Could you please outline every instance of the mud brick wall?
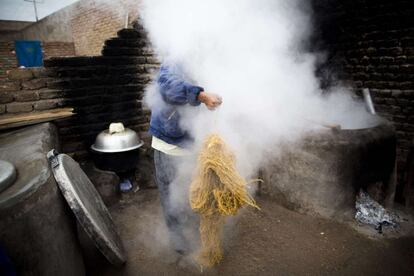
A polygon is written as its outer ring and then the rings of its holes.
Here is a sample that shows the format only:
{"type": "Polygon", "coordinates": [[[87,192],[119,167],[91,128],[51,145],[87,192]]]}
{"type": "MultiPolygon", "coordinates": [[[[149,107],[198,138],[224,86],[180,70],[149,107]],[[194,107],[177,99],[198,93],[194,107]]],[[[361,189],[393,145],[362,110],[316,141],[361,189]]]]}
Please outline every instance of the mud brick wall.
{"type": "Polygon", "coordinates": [[[342,0],[337,1],[319,0],[314,0],[314,8],[316,15],[316,28],[322,41],[321,49],[327,51],[329,55],[327,63],[323,65],[320,72],[323,78],[333,81],[340,80],[355,87],[359,92],[362,87],[370,89],[377,112],[393,122],[397,130],[398,148],[398,168],[400,184],[399,190],[401,195],[405,175],[408,169],[406,164],[410,146],[413,142],[414,136],[414,22],[413,18],[414,8],[412,1],[402,0],[389,1],[381,0],[354,0],[350,1],[342,0]],[[333,77],[332,72],[340,72],[333,77]]]}
{"type": "Polygon", "coordinates": [[[7,71],[9,70],[17,67],[17,62],[16,57],[13,51],[14,51],[14,42],[4,42],[0,41],[0,82],[5,80],[7,77],[7,71]]]}
{"type": "Polygon", "coordinates": [[[55,80],[48,82],[48,88],[52,90],[50,97],[57,99],[64,97],[64,106],[74,107],[77,115],[67,119],[57,121],[63,152],[69,153],[80,159],[86,157],[89,148],[98,133],[107,128],[111,122],[121,122],[125,125],[137,131],[142,139],[149,145],[149,139],[147,131],[149,126],[149,111],[142,108],[142,98],[146,84],[151,81],[151,72],[159,67],[158,61],[153,57],[153,51],[147,46],[146,35],[143,28],[136,29],[124,29],[118,32],[118,37],[106,41],[101,56],[62,58],[53,58],[45,61],[45,66],[55,80]]]}
{"type": "MultiPolygon", "coordinates": [[[[45,110],[55,108],[59,106],[61,100],[49,100],[45,93],[47,93],[47,82],[50,78],[44,68],[17,68],[18,64],[14,49],[14,42],[0,42],[0,115],[12,116],[14,114],[45,110]]],[[[42,45],[45,57],[49,57],[67,55],[74,55],[74,47],[73,43],[57,42],[44,42],[42,45]]]]}
{"type": "Polygon", "coordinates": [[[56,108],[60,102],[56,101],[49,101],[44,95],[47,91],[47,83],[48,79],[45,70],[42,68],[33,68],[15,69],[17,68],[7,71],[7,79],[0,83],[0,119],[2,115],[12,116],[17,114],[56,108]]]}
{"type": "Polygon", "coordinates": [[[75,48],[74,43],[68,42],[42,42],[42,47],[44,55],[43,58],[46,59],[52,57],[54,57],[75,56],[75,48]]]}
{"type": "Polygon", "coordinates": [[[8,88],[4,87],[0,88],[1,94],[8,97],[0,97],[0,108],[6,109],[4,115],[30,112],[61,107],[71,107],[75,109],[76,115],[69,118],[54,121],[58,127],[62,151],[71,155],[79,160],[89,158],[88,151],[97,134],[108,127],[111,122],[121,122],[125,125],[137,131],[148,147],[149,139],[147,131],[149,126],[149,110],[145,110],[142,105],[142,98],[146,84],[151,80],[152,72],[160,66],[153,54],[152,48],[148,48],[145,31],[138,25],[135,29],[124,29],[119,31],[117,37],[107,40],[100,56],[84,57],[54,57],[44,61],[45,68],[13,70],[9,72],[8,88]]]}
{"type": "Polygon", "coordinates": [[[109,38],[115,36],[118,30],[124,27],[128,16],[129,22],[138,17],[138,2],[134,0],[121,0],[113,1],[91,0],[83,0],[78,2],[74,8],[73,16],[70,21],[72,32],[73,42],[74,40],[77,55],[99,55],[105,41],[109,38]]]}
{"type": "MultiPolygon", "coordinates": [[[[14,41],[0,41],[0,82],[7,81],[7,72],[18,67],[18,63],[15,51],[14,41]]],[[[70,42],[42,42],[43,57],[44,59],[52,57],[61,56],[75,56],[75,51],[74,44],[70,42]]]]}

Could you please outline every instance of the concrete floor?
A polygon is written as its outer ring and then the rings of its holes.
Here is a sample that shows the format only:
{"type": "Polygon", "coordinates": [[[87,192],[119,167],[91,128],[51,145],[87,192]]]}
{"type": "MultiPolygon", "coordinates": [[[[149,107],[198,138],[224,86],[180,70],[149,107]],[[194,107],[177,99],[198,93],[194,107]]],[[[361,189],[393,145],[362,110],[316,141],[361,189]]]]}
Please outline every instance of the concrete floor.
{"type": "Polygon", "coordinates": [[[186,259],[176,259],[176,255],[169,249],[167,235],[160,207],[157,190],[153,190],[141,190],[125,199],[111,208],[111,212],[123,240],[127,254],[127,264],[121,268],[116,268],[106,263],[97,263],[90,275],[254,275],[414,275],[414,234],[398,238],[387,238],[371,231],[371,237],[362,234],[349,225],[301,214],[285,209],[266,197],[257,198],[262,210],[245,209],[226,229],[225,257],[221,264],[212,269],[201,272],[186,259]]]}

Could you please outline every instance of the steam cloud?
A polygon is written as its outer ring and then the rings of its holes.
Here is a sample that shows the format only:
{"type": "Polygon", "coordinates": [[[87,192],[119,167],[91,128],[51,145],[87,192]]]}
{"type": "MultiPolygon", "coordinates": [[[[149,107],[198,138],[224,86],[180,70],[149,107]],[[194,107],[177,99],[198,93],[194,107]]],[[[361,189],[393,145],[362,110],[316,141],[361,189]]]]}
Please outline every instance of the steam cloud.
{"type": "MultiPolygon", "coordinates": [[[[346,88],[336,87],[330,89],[329,93],[323,93],[315,73],[316,61],[321,55],[307,52],[302,48],[312,32],[312,13],[306,1],[288,0],[143,0],[140,10],[144,25],[149,33],[150,39],[162,61],[180,64],[195,82],[209,92],[220,94],[223,98],[223,105],[216,111],[212,112],[203,107],[187,107],[180,112],[183,119],[183,126],[195,137],[196,145],[200,145],[207,133],[218,132],[235,152],[239,168],[245,177],[251,177],[261,165],[264,155],[270,151],[277,155],[277,144],[298,141],[307,131],[324,128],[318,122],[340,124],[344,128],[358,128],[369,124],[371,119],[364,108],[363,103],[354,99],[346,88]]],[[[147,103],[152,109],[161,104],[153,88],[147,90],[147,103]]]]}

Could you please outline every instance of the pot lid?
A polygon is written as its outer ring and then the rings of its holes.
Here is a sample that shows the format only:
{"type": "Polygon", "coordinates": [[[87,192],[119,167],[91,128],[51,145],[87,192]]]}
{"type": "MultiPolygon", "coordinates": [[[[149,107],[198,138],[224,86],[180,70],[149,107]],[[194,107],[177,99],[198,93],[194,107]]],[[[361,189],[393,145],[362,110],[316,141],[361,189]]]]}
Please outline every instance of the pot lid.
{"type": "Polygon", "coordinates": [[[7,161],[3,160],[0,160],[0,192],[4,191],[5,190],[13,184],[16,179],[16,171],[15,166],[11,163],[7,161]]]}
{"type": "Polygon", "coordinates": [[[92,150],[100,152],[111,153],[121,152],[133,150],[138,148],[142,146],[143,142],[139,138],[136,132],[128,128],[124,128],[123,123],[112,123],[107,130],[102,131],[96,138],[95,143],[91,146],[92,150]]]}
{"type": "Polygon", "coordinates": [[[80,168],[79,164],[66,154],[58,154],[55,150],[51,150],[47,155],[55,178],[61,191],[81,226],[87,234],[94,242],[99,251],[107,258],[109,262],[115,265],[121,265],[125,262],[125,258],[122,244],[120,238],[117,233],[111,216],[96,189],[82,169],[80,168]]]}

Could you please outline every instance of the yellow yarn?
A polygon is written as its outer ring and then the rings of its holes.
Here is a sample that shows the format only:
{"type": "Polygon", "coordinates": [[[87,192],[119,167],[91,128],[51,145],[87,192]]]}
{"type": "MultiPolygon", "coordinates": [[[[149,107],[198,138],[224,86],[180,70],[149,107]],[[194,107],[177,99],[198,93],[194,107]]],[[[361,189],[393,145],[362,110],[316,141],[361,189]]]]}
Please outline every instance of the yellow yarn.
{"type": "Polygon", "coordinates": [[[254,200],[249,194],[247,190],[247,183],[244,178],[240,176],[235,167],[235,157],[218,134],[211,134],[205,141],[199,156],[196,174],[190,186],[190,204],[192,209],[196,212],[200,214],[200,227],[201,249],[197,260],[201,266],[211,267],[220,262],[223,256],[221,242],[221,233],[224,222],[224,216],[235,215],[240,208],[246,204],[259,209],[254,200]]]}

